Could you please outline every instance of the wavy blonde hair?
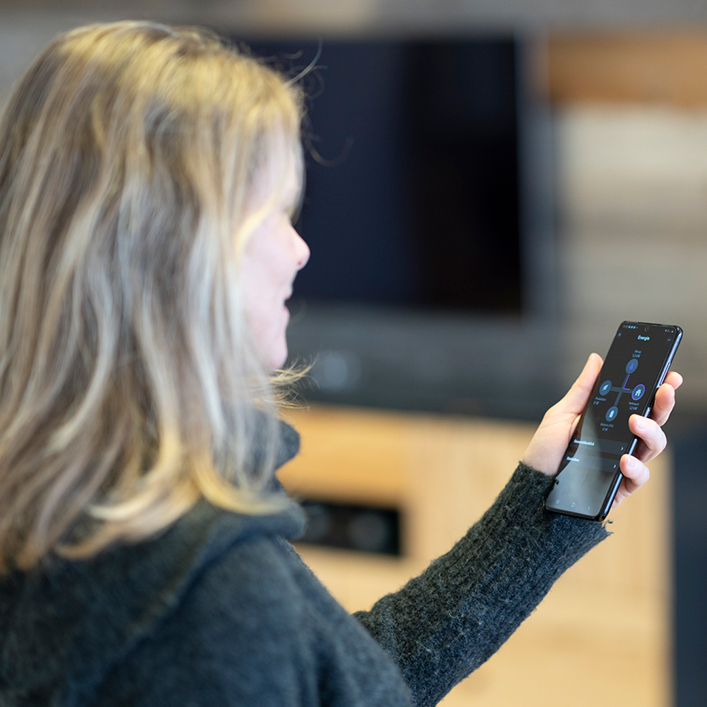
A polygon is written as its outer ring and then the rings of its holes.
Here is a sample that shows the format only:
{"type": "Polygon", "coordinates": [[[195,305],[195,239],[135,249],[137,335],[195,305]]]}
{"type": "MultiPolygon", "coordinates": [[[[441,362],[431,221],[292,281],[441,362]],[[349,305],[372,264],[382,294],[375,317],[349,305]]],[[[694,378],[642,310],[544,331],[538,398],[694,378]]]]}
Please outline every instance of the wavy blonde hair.
{"type": "Polygon", "coordinates": [[[37,58],[16,85],[0,120],[0,571],[31,568],[50,551],[74,558],[89,557],[116,541],[136,542],[163,530],[203,498],[215,505],[245,513],[271,512],[282,506],[283,498],[268,492],[277,453],[276,391],[294,376],[282,371],[274,379],[264,370],[246,324],[238,270],[243,245],[269,204],[254,214],[248,209],[254,183],[265,169],[284,176],[293,166],[301,176],[300,125],[303,103],[298,88],[258,61],[223,44],[208,32],[146,23],[126,22],[80,28],[57,37],[37,58]]]}

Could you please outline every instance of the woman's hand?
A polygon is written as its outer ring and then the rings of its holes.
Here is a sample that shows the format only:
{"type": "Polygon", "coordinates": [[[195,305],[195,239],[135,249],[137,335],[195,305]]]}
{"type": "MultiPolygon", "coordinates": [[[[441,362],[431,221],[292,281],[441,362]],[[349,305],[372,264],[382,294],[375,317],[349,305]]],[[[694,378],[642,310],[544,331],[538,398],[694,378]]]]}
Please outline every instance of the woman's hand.
{"type": "MultiPolygon", "coordinates": [[[[524,454],[523,463],[549,475],[555,474],[581,414],[587,402],[593,386],[602,366],[602,358],[596,354],[591,354],[582,372],[568,392],[558,403],[548,410],[524,454]]],[[[675,390],[682,384],[683,378],[677,372],[669,372],[664,383],[656,393],[654,405],[649,417],[645,418],[634,414],[629,417],[629,428],[639,439],[633,456],[623,455],[619,464],[623,477],[612,508],[614,508],[648,481],[649,471],[645,464],[660,454],[666,446],[666,438],[661,428],[668,419],[675,403],[675,390]]]]}

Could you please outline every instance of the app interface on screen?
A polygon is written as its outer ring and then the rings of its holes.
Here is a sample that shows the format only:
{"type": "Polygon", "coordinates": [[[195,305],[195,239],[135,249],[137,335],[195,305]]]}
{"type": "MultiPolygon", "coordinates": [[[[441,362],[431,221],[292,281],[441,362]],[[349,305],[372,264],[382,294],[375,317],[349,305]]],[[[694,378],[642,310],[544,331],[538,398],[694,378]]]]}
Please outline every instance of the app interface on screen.
{"type": "Polygon", "coordinates": [[[565,510],[592,515],[597,514],[619,470],[619,462],[622,455],[628,453],[633,436],[628,427],[628,420],[631,413],[644,414],[654,395],[657,381],[664,367],[677,333],[673,327],[650,326],[647,332],[644,325],[624,323],[618,331],[590,397],[586,411],[573,437],[560,465],[561,474],[549,500],[550,505],[565,510]]]}

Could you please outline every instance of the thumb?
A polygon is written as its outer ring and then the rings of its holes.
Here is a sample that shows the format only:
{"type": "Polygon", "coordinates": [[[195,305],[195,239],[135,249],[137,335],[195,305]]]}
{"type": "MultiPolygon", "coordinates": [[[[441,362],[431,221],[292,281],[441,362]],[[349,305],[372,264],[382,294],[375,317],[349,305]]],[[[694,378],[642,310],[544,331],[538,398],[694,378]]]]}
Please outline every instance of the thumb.
{"type": "Polygon", "coordinates": [[[582,411],[587,403],[589,396],[603,364],[602,357],[595,353],[591,353],[581,373],[568,392],[559,402],[557,406],[563,413],[575,415],[579,415],[582,411]]]}

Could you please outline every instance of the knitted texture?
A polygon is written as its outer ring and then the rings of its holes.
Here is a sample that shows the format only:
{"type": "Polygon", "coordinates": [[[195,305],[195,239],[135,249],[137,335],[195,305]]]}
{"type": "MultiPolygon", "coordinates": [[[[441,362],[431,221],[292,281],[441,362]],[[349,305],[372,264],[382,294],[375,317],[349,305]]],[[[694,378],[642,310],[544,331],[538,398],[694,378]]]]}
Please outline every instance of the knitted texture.
{"type": "MultiPolygon", "coordinates": [[[[127,706],[138,707],[236,705],[275,706],[390,707],[436,704],[453,686],[489,657],[541,600],[556,577],[607,534],[600,524],[547,513],[541,504],[552,480],[521,465],[494,505],[454,548],[396,593],[384,597],[369,611],[349,616],[307,568],[286,539],[297,537],[303,530],[303,513],[295,504],[278,516],[246,516],[220,511],[203,502],[157,539],[137,545],[113,548],[88,562],[56,561],[41,571],[8,577],[0,582],[0,705],[127,706]]],[[[291,457],[297,449],[289,432],[283,436],[291,457]]]]}
{"type": "Polygon", "coordinates": [[[521,463],[506,487],[489,510],[448,553],[432,563],[425,573],[409,582],[403,589],[378,601],[370,612],[362,612],[355,615],[393,658],[411,689],[415,706],[435,705],[455,685],[489,658],[533,610],[564,571],[608,534],[601,524],[546,512],[543,503],[553,480],[521,463]]]}

